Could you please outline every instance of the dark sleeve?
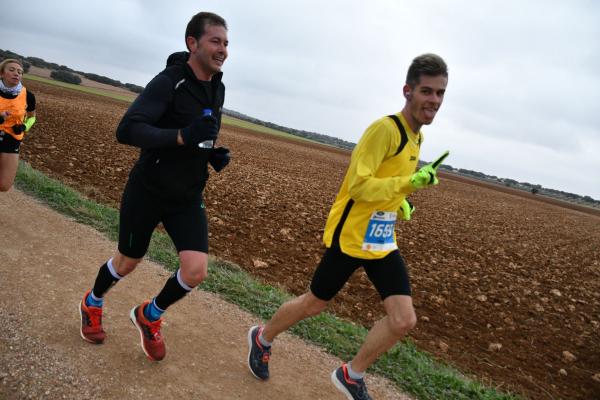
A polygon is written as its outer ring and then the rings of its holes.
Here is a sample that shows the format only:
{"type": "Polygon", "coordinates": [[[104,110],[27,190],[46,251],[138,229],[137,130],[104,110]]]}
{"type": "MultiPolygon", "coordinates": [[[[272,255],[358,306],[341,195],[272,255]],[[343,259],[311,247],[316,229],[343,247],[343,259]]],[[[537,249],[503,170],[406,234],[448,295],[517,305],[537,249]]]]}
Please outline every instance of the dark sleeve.
{"type": "Polygon", "coordinates": [[[26,96],[27,107],[26,110],[27,112],[31,112],[35,111],[36,107],[36,100],[34,94],[28,90],[27,89],[26,96]]]}
{"type": "Polygon", "coordinates": [[[156,122],[162,117],[172,99],[174,89],[174,85],[169,77],[160,73],[151,81],[148,84],[142,92],[131,105],[123,117],[117,128],[116,134],[117,140],[121,143],[143,148],[150,148],[173,147],[177,146],[177,136],[178,130],[170,128],[160,128],[155,126],[156,122]]]}
{"type": "Polygon", "coordinates": [[[218,129],[219,131],[221,127],[222,117],[222,111],[224,103],[225,93],[225,86],[221,82],[219,90],[220,91],[219,102],[220,103],[218,106],[219,111],[218,116],[218,129]]]}

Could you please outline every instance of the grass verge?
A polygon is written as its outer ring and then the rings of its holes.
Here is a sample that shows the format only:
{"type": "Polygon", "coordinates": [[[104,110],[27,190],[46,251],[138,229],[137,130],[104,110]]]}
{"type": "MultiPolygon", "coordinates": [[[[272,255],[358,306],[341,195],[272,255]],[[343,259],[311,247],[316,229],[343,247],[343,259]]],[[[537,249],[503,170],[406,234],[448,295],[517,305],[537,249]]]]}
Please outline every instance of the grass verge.
{"type": "MultiPolygon", "coordinates": [[[[418,399],[439,400],[443,399],[516,400],[516,396],[498,391],[469,378],[454,369],[435,360],[425,353],[419,351],[410,340],[405,340],[383,356],[369,370],[390,379],[403,391],[418,399]]],[[[21,160],[16,180],[17,188],[41,200],[57,211],[77,221],[88,225],[107,235],[112,240],[116,240],[118,232],[118,211],[86,199],[75,191],[33,169],[21,160]]],[[[273,313],[290,295],[279,289],[257,281],[236,265],[211,258],[209,266],[210,274],[200,288],[218,294],[232,303],[264,319],[269,318],[273,313]]],[[[345,360],[350,359],[355,354],[368,332],[364,327],[345,321],[327,313],[303,321],[291,329],[294,334],[325,349],[330,353],[345,360]]],[[[166,234],[155,231],[148,254],[150,258],[172,271],[177,268],[178,260],[174,247],[166,234]]]]}

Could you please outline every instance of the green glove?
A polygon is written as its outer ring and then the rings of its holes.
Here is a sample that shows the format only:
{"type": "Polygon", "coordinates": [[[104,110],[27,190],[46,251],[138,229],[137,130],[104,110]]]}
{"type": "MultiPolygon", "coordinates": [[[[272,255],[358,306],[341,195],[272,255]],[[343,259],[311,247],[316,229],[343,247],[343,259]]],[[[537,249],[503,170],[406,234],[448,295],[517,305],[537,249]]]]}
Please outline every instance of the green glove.
{"type": "Polygon", "coordinates": [[[30,130],[32,126],[36,121],[36,117],[34,116],[30,117],[26,117],[24,121],[25,129],[26,132],[30,130]]]}
{"type": "Polygon", "coordinates": [[[401,219],[407,221],[411,220],[411,216],[414,212],[416,209],[412,203],[407,199],[405,198],[401,204],[398,213],[401,217],[401,219]]]}
{"type": "Polygon", "coordinates": [[[416,172],[411,176],[410,181],[414,188],[419,189],[425,188],[431,186],[436,185],[440,182],[437,177],[437,169],[444,159],[449,155],[449,151],[445,151],[438,159],[436,159],[433,163],[425,165],[416,172]]]}

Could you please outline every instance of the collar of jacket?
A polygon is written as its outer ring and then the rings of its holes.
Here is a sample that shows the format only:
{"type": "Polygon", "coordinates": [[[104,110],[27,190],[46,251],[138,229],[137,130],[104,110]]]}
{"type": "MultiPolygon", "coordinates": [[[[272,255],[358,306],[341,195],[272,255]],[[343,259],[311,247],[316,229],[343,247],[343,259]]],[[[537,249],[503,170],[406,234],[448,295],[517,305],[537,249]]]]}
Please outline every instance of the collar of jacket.
{"type": "MultiPolygon", "coordinates": [[[[184,69],[186,74],[188,78],[190,78],[194,81],[202,82],[200,81],[202,80],[197,79],[192,69],[189,65],[189,64],[185,63],[184,65],[184,69]]],[[[214,74],[211,79],[211,85],[214,86],[218,86],[218,85],[221,81],[222,80],[223,72],[219,72],[215,74],[214,74]]]]}

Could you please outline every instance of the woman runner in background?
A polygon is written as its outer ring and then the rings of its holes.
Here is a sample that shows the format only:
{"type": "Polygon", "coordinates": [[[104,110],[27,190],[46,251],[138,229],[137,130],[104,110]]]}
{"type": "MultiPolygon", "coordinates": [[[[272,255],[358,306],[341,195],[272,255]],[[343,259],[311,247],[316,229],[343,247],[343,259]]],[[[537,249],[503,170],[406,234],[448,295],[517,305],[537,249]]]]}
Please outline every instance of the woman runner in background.
{"type": "Polygon", "coordinates": [[[0,191],[5,192],[12,187],[17,171],[20,145],[25,135],[35,122],[35,96],[22,85],[23,65],[18,59],[6,59],[0,63],[0,191]]]}

